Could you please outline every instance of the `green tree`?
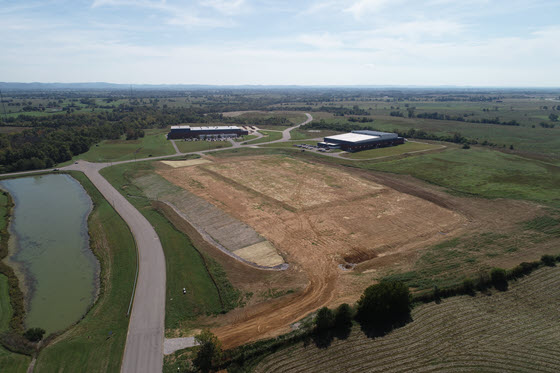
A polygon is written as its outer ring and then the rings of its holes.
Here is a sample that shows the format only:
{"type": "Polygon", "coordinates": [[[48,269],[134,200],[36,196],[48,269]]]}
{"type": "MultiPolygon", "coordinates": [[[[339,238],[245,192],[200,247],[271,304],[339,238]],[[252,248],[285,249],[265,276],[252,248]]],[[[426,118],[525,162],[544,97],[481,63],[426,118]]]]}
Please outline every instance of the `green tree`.
{"type": "Polygon", "coordinates": [[[195,336],[195,340],[199,345],[197,354],[193,362],[194,366],[201,372],[208,372],[212,371],[213,367],[217,366],[220,362],[222,352],[220,340],[209,330],[205,329],[199,334],[195,336]]]}
{"type": "Polygon", "coordinates": [[[552,113],[549,115],[549,119],[554,122],[558,121],[559,117],[557,114],[552,113]]]}
{"type": "Polygon", "coordinates": [[[344,327],[351,326],[352,322],[352,311],[350,307],[347,303],[343,303],[335,310],[334,321],[335,327],[340,328],[344,327]]]}
{"type": "Polygon", "coordinates": [[[363,322],[382,325],[386,325],[405,318],[410,314],[411,306],[411,297],[408,287],[402,282],[385,281],[378,284],[372,285],[366,289],[357,304],[357,318],[363,322]]]}
{"type": "Polygon", "coordinates": [[[314,321],[315,325],[317,331],[324,331],[329,329],[333,327],[335,319],[333,311],[326,307],[323,307],[318,311],[314,321]]]}

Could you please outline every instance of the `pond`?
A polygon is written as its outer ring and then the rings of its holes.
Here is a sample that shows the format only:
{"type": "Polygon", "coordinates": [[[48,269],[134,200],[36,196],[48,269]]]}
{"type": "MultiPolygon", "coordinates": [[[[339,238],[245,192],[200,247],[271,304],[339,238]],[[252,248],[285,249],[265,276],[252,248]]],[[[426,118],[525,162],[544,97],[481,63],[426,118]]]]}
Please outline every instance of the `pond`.
{"type": "Polygon", "coordinates": [[[49,333],[64,329],[79,320],[93,303],[98,287],[99,264],[89,248],[89,241],[87,219],[92,207],[91,199],[78,181],[68,175],[60,174],[26,177],[0,181],[0,186],[11,194],[15,204],[10,223],[10,252],[8,263],[14,267],[22,282],[27,301],[25,327],[41,327],[49,333]]]}

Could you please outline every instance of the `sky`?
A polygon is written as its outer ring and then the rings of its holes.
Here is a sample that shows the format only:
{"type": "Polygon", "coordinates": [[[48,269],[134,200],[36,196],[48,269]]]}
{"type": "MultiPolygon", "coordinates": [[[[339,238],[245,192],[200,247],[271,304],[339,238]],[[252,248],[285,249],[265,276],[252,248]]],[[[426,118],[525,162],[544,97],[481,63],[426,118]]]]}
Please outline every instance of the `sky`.
{"type": "Polygon", "coordinates": [[[379,85],[543,87],[560,87],[560,0],[284,0],[39,0],[0,0],[0,82],[105,82],[131,84],[294,85],[379,85]]]}

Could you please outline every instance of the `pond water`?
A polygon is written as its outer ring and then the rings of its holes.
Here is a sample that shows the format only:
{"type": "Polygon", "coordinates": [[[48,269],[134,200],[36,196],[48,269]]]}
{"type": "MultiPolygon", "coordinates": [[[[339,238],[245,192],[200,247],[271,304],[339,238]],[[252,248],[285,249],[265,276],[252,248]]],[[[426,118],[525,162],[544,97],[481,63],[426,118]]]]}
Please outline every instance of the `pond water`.
{"type": "Polygon", "coordinates": [[[87,219],[92,207],[92,201],[79,182],[67,175],[57,174],[19,178],[0,181],[0,186],[11,194],[15,204],[11,219],[10,230],[10,249],[9,264],[13,265],[20,276],[20,281],[24,278],[24,289],[27,299],[26,327],[41,327],[49,333],[64,329],[79,320],[85,313],[94,300],[97,289],[99,265],[89,246],[87,219]]]}

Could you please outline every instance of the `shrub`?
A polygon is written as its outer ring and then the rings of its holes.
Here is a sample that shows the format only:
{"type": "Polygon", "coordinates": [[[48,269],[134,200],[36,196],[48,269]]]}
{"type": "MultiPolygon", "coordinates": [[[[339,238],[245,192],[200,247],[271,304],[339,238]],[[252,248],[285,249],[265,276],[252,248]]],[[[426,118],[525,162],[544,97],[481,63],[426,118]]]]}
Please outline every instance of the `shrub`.
{"type": "Polygon", "coordinates": [[[29,328],[23,335],[26,339],[32,342],[36,342],[40,341],[43,337],[45,333],[45,330],[40,328],[29,328]]]}
{"type": "Polygon", "coordinates": [[[505,270],[500,268],[495,268],[491,270],[490,278],[491,276],[491,281],[495,288],[499,290],[506,290],[508,286],[507,279],[507,274],[505,270]]]}
{"type": "Polygon", "coordinates": [[[468,279],[463,280],[462,289],[465,294],[473,295],[475,292],[475,285],[474,280],[466,278],[468,279]]]}
{"type": "Polygon", "coordinates": [[[543,255],[541,258],[542,263],[546,265],[551,267],[555,266],[556,259],[554,256],[550,255],[543,255]]]}

